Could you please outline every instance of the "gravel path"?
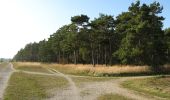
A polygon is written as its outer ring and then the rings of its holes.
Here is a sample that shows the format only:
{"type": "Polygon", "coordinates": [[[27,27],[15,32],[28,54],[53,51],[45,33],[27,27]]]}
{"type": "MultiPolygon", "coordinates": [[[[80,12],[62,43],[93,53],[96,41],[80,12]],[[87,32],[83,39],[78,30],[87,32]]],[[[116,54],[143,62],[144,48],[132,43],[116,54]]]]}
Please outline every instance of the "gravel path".
{"type": "MultiPolygon", "coordinates": [[[[102,82],[84,82],[84,84],[78,87],[77,88],[75,84],[72,80],[71,77],[71,76],[63,74],[63,73],[56,71],[58,70],[50,69],[49,71],[57,75],[61,75],[63,77],[67,79],[70,84],[70,87],[66,89],[61,90],[54,92],[56,94],[54,94],[55,96],[49,100],[97,100],[97,96],[98,98],[100,95],[109,93],[118,94],[134,100],[155,100],[156,98],[151,97],[147,97],[143,95],[140,95],[136,93],[135,92],[121,87],[121,82],[132,79],[137,78],[146,78],[151,76],[134,77],[122,77],[118,79],[116,79],[114,78],[108,81],[102,82]]],[[[79,76],[75,76],[73,75],[72,77],[79,77],[79,76]]],[[[80,76],[82,78],[85,76],[80,76]]],[[[87,77],[89,77],[88,75],[87,77]]]]}
{"type": "Polygon", "coordinates": [[[52,73],[51,74],[49,73],[37,72],[26,71],[20,70],[16,70],[16,72],[22,72],[28,74],[43,75],[50,76],[59,76],[61,75],[56,75],[52,73]]]}
{"type": "MultiPolygon", "coordinates": [[[[143,95],[140,95],[133,91],[124,88],[120,85],[123,81],[132,79],[137,78],[144,78],[149,77],[151,76],[133,77],[123,77],[116,79],[114,78],[110,80],[102,82],[83,82],[78,88],[75,84],[71,77],[80,77],[82,78],[87,76],[82,76],[66,75],[54,69],[50,68],[46,69],[50,72],[52,73],[50,74],[38,72],[22,71],[22,72],[30,74],[44,75],[55,76],[60,76],[64,78],[68,81],[69,85],[69,87],[57,91],[53,91],[53,95],[50,99],[49,97],[48,100],[97,100],[97,96],[98,97],[103,94],[114,93],[112,94],[117,94],[136,100],[155,100],[156,98],[147,97],[143,95]]],[[[20,70],[16,70],[14,69],[12,64],[8,64],[6,67],[0,68],[0,96],[1,100],[9,78],[12,73],[12,72],[17,71],[17,72],[20,70]]],[[[89,77],[88,75],[87,77],[89,77]]]]}
{"type": "Polygon", "coordinates": [[[132,79],[132,77],[130,78],[126,78],[114,79],[109,81],[101,82],[86,82],[79,88],[81,93],[81,98],[82,96],[81,100],[96,100],[96,98],[103,94],[111,94],[109,93],[118,94],[124,96],[128,98],[130,98],[134,100],[156,100],[150,97],[148,98],[144,96],[138,94],[133,91],[129,90],[126,89],[121,87],[120,84],[122,82],[128,79],[132,79]]]}
{"type": "Polygon", "coordinates": [[[61,91],[56,91],[53,98],[50,98],[50,100],[80,100],[79,90],[77,88],[75,84],[71,78],[69,76],[62,73],[54,69],[49,68],[48,70],[52,73],[58,76],[59,75],[64,78],[69,82],[69,87],[65,89],[64,89],[61,91]]]}
{"type": "Polygon", "coordinates": [[[0,71],[0,100],[4,99],[3,98],[3,94],[7,86],[8,82],[9,79],[11,75],[14,71],[13,69],[13,65],[10,63],[4,66],[1,66],[0,71]]]}
{"type": "Polygon", "coordinates": [[[47,99],[49,100],[80,100],[80,97],[79,92],[75,84],[71,78],[70,77],[72,76],[66,75],[54,69],[49,68],[45,68],[51,73],[36,72],[29,71],[17,70],[12,67],[12,69],[16,72],[22,72],[28,74],[42,75],[53,76],[59,76],[64,78],[68,81],[69,85],[69,87],[63,89],[58,91],[52,91],[52,95],[54,95],[50,98],[47,99]]]}

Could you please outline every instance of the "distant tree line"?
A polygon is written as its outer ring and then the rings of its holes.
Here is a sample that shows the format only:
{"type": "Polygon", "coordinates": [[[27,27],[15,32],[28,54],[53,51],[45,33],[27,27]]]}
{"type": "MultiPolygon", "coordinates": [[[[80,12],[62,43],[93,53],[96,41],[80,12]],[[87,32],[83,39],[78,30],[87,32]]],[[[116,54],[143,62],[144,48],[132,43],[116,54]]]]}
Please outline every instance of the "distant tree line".
{"type": "Polygon", "coordinates": [[[5,58],[0,58],[0,63],[4,62],[8,62],[12,60],[11,59],[5,58]]]}
{"type": "Polygon", "coordinates": [[[99,17],[93,20],[89,21],[89,17],[86,15],[80,15],[71,17],[71,24],[65,25],[59,29],[48,38],[48,40],[43,40],[38,43],[31,43],[26,45],[24,49],[20,49],[13,59],[17,61],[27,61],[54,62],[66,64],[72,63],[77,64],[79,63],[84,64],[98,64],[113,65],[111,64],[147,65],[151,66],[155,68],[164,64],[170,62],[170,28],[163,30],[163,23],[164,17],[158,15],[162,12],[163,8],[158,2],[154,2],[148,5],[146,4],[140,4],[140,0],[136,2],[131,4],[127,12],[123,12],[115,18],[113,16],[104,14],[100,14],[99,17]]]}

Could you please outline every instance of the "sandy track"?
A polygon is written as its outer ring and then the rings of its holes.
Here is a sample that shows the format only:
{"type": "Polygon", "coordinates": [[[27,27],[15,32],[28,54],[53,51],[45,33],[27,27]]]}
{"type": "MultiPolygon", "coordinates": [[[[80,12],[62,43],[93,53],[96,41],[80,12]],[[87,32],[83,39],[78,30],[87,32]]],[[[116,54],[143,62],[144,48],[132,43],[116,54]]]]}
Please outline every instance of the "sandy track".
{"type": "Polygon", "coordinates": [[[75,84],[70,77],[64,74],[53,69],[46,69],[50,72],[52,72],[48,74],[48,73],[37,72],[27,71],[18,70],[14,69],[12,64],[10,64],[6,67],[4,68],[6,69],[0,70],[0,72],[4,73],[6,74],[1,75],[0,73],[0,77],[1,76],[4,78],[0,80],[0,83],[4,83],[2,85],[1,87],[1,84],[0,85],[0,91],[2,97],[4,92],[4,91],[7,85],[8,80],[10,76],[12,73],[13,72],[22,72],[28,74],[42,75],[53,76],[59,76],[64,78],[68,81],[69,85],[69,87],[64,89],[60,91],[56,91],[53,93],[55,93],[53,97],[52,98],[48,98],[48,100],[80,100],[80,98],[78,90],[76,86],[75,85],[75,84]]]}
{"type": "Polygon", "coordinates": [[[14,71],[12,67],[14,66],[10,63],[8,64],[7,65],[2,67],[1,69],[0,67],[0,77],[1,75],[0,84],[0,100],[4,99],[3,98],[3,95],[8,83],[8,81],[11,75],[14,71]]]}
{"type": "Polygon", "coordinates": [[[147,97],[143,95],[140,95],[135,92],[134,91],[123,88],[122,87],[120,84],[124,81],[137,78],[143,78],[152,77],[154,76],[150,76],[132,77],[122,77],[118,79],[116,79],[114,78],[108,81],[102,82],[84,82],[80,87],[76,87],[75,82],[70,78],[73,77],[82,77],[80,78],[88,77],[90,76],[82,76],[66,75],[54,69],[50,68],[49,67],[48,71],[52,73],[53,74],[49,74],[36,72],[22,71],[29,74],[52,75],[59,76],[60,76],[66,79],[69,83],[69,87],[65,88],[61,90],[55,91],[53,91],[53,97],[47,99],[50,100],[97,100],[97,96],[98,97],[103,94],[113,93],[114,94],[118,94],[126,97],[129,98],[136,100],[155,100],[156,98],[151,97],[147,97]]]}
{"type": "MultiPolygon", "coordinates": [[[[134,100],[154,100],[157,98],[142,96],[144,95],[140,95],[131,90],[126,89],[124,88],[120,85],[123,81],[132,79],[137,78],[146,78],[151,76],[134,77],[122,77],[119,79],[115,79],[115,78],[108,81],[102,82],[84,82],[84,84],[79,87],[76,87],[75,83],[72,81],[71,76],[67,75],[64,74],[60,72],[53,69],[48,70],[52,73],[57,74],[55,75],[60,75],[68,80],[70,84],[70,87],[66,89],[61,90],[53,93],[57,94],[51,99],[49,100],[97,100],[97,96],[98,98],[100,95],[109,93],[118,94],[134,100]]],[[[80,77],[78,76],[76,76],[72,75],[72,77],[80,77]]],[[[80,76],[81,78],[85,77],[87,76],[80,76]]],[[[87,77],[89,77],[88,75],[87,77]]]]}
{"type": "Polygon", "coordinates": [[[69,87],[65,89],[58,91],[54,92],[57,93],[53,95],[56,95],[52,98],[49,99],[51,100],[80,100],[80,97],[79,92],[75,84],[71,78],[69,76],[62,73],[54,69],[50,68],[48,69],[46,70],[48,70],[52,73],[58,76],[59,75],[67,80],[69,84],[69,87]]]}
{"type": "MultiPolygon", "coordinates": [[[[56,76],[58,75],[48,73],[38,72],[25,71],[21,70],[16,70],[16,72],[22,72],[28,74],[43,75],[50,76],[56,76]]],[[[58,76],[60,76],[59,74],[58,76]]]]}
{"type": "MultiPolygon", "coordinates": [[[[46,69],[50,72],[51,72],[51,74],[39,72],[21,71],[22,72],[30,74],[44,75],[55,76],[60,76],[64,78],[68,81],[69,85],[70,86],[61,90],[54,91],[52,92],[53,96],[50,98],[47,99],[50,100],[97,100],[97,96],[98,97],[103,94],[113,93],[114,94],[118,94],[126,97],[129,98],[136,100],[155,100],[156,98],[147,97],[143,95],[140,95],[135,92],[131,90],[126,89],[121,87],[121,82],[132,79],[137,78],[146,78],[151,76],[133,77],[122,77],[118,79],[116,79],[114,78],[108,81],[100,82],[83,82],[80,87],[76,87],[75,82],[70,78],[73,77],[80,77],[82,78],[87,76],[82,76],[66,75],[54,69],[50,68],[46,69]]],[[[0,81],[0,87],[1,99],[5,88],[2,89],[2,87],[6,87],[7,83],[8,80],[11,74],[14,70],[18,72],[20,70],[17,70],[13,69],[12,64],[9,64],[6,68],[6,69],[0,70],[1,73],[8,72],[1,76],[5,77],[3,79],[3,81],[0,81]],[[1,84],[2,82],[3,84],[3,85],[1,84]]],[[[88,75],[87,77],[89,77],[88,75]]]]}
{"type": "Polygon", "coordinates": [[[82,94],[81,97],[82,97],[81,100],[96,100],[96,98],[103,94],[110,94],[108,93],[118,94],[126,97],[129,98],[136,100],[156,100],[152,98],[148,98],[144,96],[138,94],[133,91],[131,91],[121,87],[120,84],[122,82],[128,78],[122,78],[120,79],[114,79],[109,81],[101,82],[86,82],[79,88],[82,94]]]}

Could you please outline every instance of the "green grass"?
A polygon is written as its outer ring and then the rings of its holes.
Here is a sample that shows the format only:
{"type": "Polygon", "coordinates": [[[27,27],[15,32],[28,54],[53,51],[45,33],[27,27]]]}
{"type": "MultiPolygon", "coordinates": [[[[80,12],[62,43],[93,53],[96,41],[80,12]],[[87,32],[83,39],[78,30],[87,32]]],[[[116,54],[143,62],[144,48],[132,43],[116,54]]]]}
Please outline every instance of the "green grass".
{"type": "MultiPolygon", "coordinates": [[[[69,67],[64,66],[64,67],[60,65],[59,66],[51,67],[59,71],[60,72],[64,73],[65,74],[75,75],[84,76],[92,76],[89,74],[89,70],[76,70],[71,67],[67,66],[69,67]]],[[[52,66],[49,65],[45,65],[50,67],[52,66]]]]}
{"type": "Polygon", "coordinates": [[[35,66],[37,67],[33,66],[20,66],[22,67],[18,67],[17,69],[23,71],[27,71],[38,72],[47,73],[51,73],[49,71],[44,68],[43,68],[40,66],[35,66]]]}
{"type": "Polygon", "coordinates": [[[0,66],[0,70],[4,68],[4,67],[8,65],[8,63],[1,63],[0,66]]]}
{"type": "Polygon", "coordinates": [[[105,95],[101,95],[101,96],[96,99],[98,100],[133,100],[126,97],[116,94],[103,94],[105,95]]]}
{"type": "Polygon", "coordinates": [[[122,83],[122,85],[126,88],[127,88],[138,91],[139,92],[141,92],[147,95],[156,96],[164,98],[170,99],[170,76],[158,76],[160,77],[151,78],[139,79],[129,80],[122,83]]]}
{"type": "Polygon", "coordinates": [[[45,69],[47,67],[55,69],[62,73],[67,74],[83,76],[87,76],[102,77],[108,77],[131,76],[142,76],[151,75],[166,74],[170,73],[167,69],[169,69],[170,71],[170,67],[167,65],[168,66],[164,69],[167,71],[164,71],[160,73],[156,73],[149,68],[149,66],[139,66],[121,65],[115,65],[108,67],[107,67],[103,65],[97,65],[96,67],[92,67],[92,65],[86,64],[88,65],[78,64],[77,65],[71,64],[64,64],[66,65],[51,63],[47,63],[29,62],[14,62],[14,68],[18,69],[19,70],[31,71],[40,72],[50,73],[49,71],[45,69]]]}
{"type": "Polygon", "coordinates": [[[117,77],[112,78],[114,77],[90,77],[86,76],[88,77],[72,77],[72,78],[75,83],[79,83],[90,82],[101,82],[108,81],[113,79],[117,79],[117,77]]]}
{"type": "Polygon", "coordinates": [[[15,69],[23,71],[27,71],[38,72],[47,73],[51,73],[46,69],[44,68],[40,65],[35,65],[31,64],[29,65],[25,64],[27,65],[15,63],[13,64],[15,69]]]}
{"type": "Polygon", "coordinates": [[[162,68],[165,70],[163,70],[159,73],[155,72],[152,70],[151,70],[149,66],[138,66],[122,65],[115,65],[107,67],[102,65],[99,65],[95,67],[93,67],[90,65],[84,65],[80,64],[76,65],[72,64],[68,64],[64,65],[60,64],[44,64],[44,66],[47,66],[55,69],[63,73],[68,74],[75,75],[86,76],[103,77],[113,77],[117,76],[115,77],[128,76],[138,76],[155,75],[161,75],[159,74],[163,75],[170,74],[170,71],[167,70],[170,70],[170,67],[169,66],[165,68],[162,68]]]}
{"type": "MultiPolygon", "coordinates": [[[[82,88],[82,86],[89,84],[97,84],[95,83],[93,82],[102,82],[109,81],[113,79],[118,79],[115,77],[116,78],[106,77],[90,77],[86,76],[84,77],[72,77],[73,80],[78,88],[82,88]]],[[[88,95],[93,95],[88,92],[91,90],[83,90],[85,91],[81,91],[80,94],[81,96],[88,95]]]]}
{"type": "MultiPolygon", "coordinates": [[[[86,77],[72,77],[73,81],[75,82],[77,86],[81,88],[82,85],[88,83],[86,82],[90,83],[88,82],[103,82],[108,81],[114,79],[118,79],[115,77],[116,78],[110,77],[90,77],[86,76],[88,77],[84,76],[86,77]]],[[[91,83],[93,84],[95,83],[91,83]]]]}
{"type": "Polygon", "coordinates": [[[68,84],[67,80],[61,77],[52,76],[36,75],[27,74],[20,72],[15,72],[11,77],[9,81],[9,84],[7,88],[4,96],[4,100],[40,100],[48,98],[51,95],[47,91],[54,89],[61,89],[67,86],[68,84]]]}

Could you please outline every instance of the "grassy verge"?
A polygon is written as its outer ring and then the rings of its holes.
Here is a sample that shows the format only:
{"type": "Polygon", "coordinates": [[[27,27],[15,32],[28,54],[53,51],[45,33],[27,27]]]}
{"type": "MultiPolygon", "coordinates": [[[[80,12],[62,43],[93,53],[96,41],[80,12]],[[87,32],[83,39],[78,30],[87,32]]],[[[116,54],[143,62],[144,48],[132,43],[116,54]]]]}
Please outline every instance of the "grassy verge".
{"type": "Polygon", "coordinates": [[[105,95],[101,95],[101,96],[96,99],[98,100],[133,100],[126,97],[116,94],[103,94],[105,95]]]}
{"type": "Polygon", "coordinates": [[[73,81],[77,83],[90,82],[101,82],[108,81],[113,79],[117,79],[118,78],[105,77],[72,77],[73,81]]]}
{"type": "Polygon", "coordinates": [[[48,66],[53,68],[63,73],[68,74],[76,75],[89,76],[95,76],[100,77],[105,76],[103,77],[116,76],[139,76],[150,75],[165,74],[169,74],[170,72],[170,66],[166,66],[164,69],[165,71],[160,73],[156,73],[151,70],[149,66],[131,66],[125,65],[127,66],[120,65],[116,65],[107,67],[102,65],[97,65],[96,67],[92,67],[92,65],[85,65],[77,64],[79,65],[68,64],[64,65],[58,64],[45,64],[45,66],[48,66]]]}
{"type": "Polygon", "coordinates": [[[153,96],[156,96],[164,98],[170,99],[170,77],[166,76],[168,77],[163,76],[159,76],[159,77],[152,78],[140,79],[129,80],[122,83],[122,85],[126,88],[128,88],[136,91],[141,92],[145,94],[149,94],[153,96]]]}
{"type": "Polygon", "coordinates": [[[52,89],[61,89],[67,86],[67,80],[66,80],[61,77],[49,76],[39,75],[35,75],[27,74],[20,72],[16,72],[11,76],[8,87],[7,88],[4,96],[4,100],[40,100],[44,99],[49,98],[50,94],[48,91],[50,91],[52,89]]]}
{"type": "Polygon", "coordinates": [[[118,78],[104,77],[72,77],[73,81],[75,82],[77,86],[81,88],[81,85],[88,83],[92,83],[93,84],[92,82],[103,82],[108,81],[113,79],[117,79],[118,78]]]}
{"type": "MultiPolygon", "coordinates": [[[[3,71],[5,67],[8,65],[8,63],[5,63],[3,62],[3,63],[0,63],[0,71],[3,71]]],[[[1,78],[1,76],[0,76],[0,82],[2,78],[1,78]]],[[[0,75],[2,75],[0,74],[0,75]]]]}
{"type": "Polygon", "coordinates": [[[4,68],[4,67],[8,65],[8,63],[1,63],[0,66],[0,70],[4,68]]]}
{"type": "Polygon", "coordinates": [[[160,73],[156,73],[151,70],[149,66],[138,66],[120,65],[116,65],[107,67],[103,65],[96,65],[96,67],[94,67],[91,65],[86,64],[88,65],[76,64],[78,65],[70,64],[61,65],[63,64],[58,64],[52,63],[54,64],[40,63],[29,63],[23,62],[25,63],[14,63],[14,67],[17,69],[31,71],[45,72],[50,73],[43,67],[48,67],[53,68],[65,74],[79,75],[84,76],[90,76],[101,77],[118,76],[136,76],[149,75],[166,74],[170,73],[170,66],[168,65],[167,64],[164,68],[164,71],[160,73]]]}
{"type": "Polygon", "coordinates": [[[44,68],[43,68],[42,64],[38,63],[22,63],[18,62],[16,63],[17,62],[13,63],[15,69],[23,71],[27,71],[38,72],[47,73],[51,73],[49,71],[44,68]]]}
{"type": "Polygon", "coordinates": [[[113,76],[121,76],[140,75],[150,73],[152,72],[150,71],[148,66],[120,66],[116,65],[111,67],[107,67],[105,66],[99,65],[95,67],[92,67],[92,65],[71,65],[73,64],[68,65],[52,64],[50,65],[46,64],[46,66],[52,67],[57,70],[63,73],[75,75],[90,76],[95,76],[99,77],[106,76],[104,77],[113,76]]]}

